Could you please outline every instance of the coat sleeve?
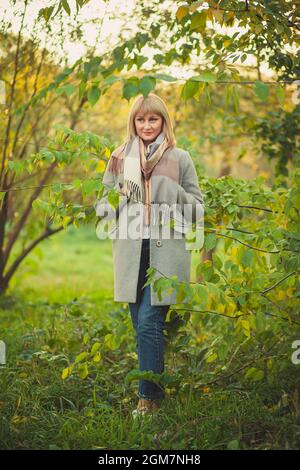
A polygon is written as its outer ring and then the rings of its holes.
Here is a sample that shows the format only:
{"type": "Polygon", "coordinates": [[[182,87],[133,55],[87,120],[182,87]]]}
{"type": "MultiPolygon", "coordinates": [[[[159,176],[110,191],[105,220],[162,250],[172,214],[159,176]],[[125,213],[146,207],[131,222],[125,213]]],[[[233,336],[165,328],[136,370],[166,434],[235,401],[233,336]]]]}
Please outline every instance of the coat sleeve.
{"type": "Polygon", "coordinates": [[[178,197],[177,201],[181,206],[182,210],[188,217],[190,222],[196,222],[200,216],[198,215],[203,216],[205,204],[203,195],[199,187],[198,178],[193,160],[187,151],[184,160],[182,180],[182,184],[178,186],[178,197]]]}
{"type": "Polygon", "coordinates": [[[101,199],[96,199],[93,205],[97,216],[104,217],[108,220],[114,219],[114,217],[118,218],[120,210],[126,205],[127,201],[127,196],[122,194],[120,191],[119,181],[118,183],[117,178],[113,173],[108,170],[110,159],[108,163],[106,168],[102,181],[105,186],[101,199]],[[119,205],[116,209],[109,203],[108,198],[108,193],[113,187],[118,191],[121,196],[121,199],[119,205]]]}

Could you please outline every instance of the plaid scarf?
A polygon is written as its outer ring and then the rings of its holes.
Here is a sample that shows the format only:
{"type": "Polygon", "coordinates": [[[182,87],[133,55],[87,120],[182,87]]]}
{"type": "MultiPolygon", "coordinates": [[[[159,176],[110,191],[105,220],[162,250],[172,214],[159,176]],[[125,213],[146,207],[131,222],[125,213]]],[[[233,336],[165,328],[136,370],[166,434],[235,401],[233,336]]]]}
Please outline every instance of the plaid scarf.
{"type": "Polygon", "coordinates": [[[134,138],[118,147],[113,153],[107,170],[116,174],[122,171],[122,168],[124,168],[124,185],[121,191],[123,194],[133,198],[133,202],[143,202],[144,206],[144,225],[150,225],[151,215],[151,175],[154,168],[161,158],[166,149],[169,147],[169,143],[165,136],[163,141],[156,149],[153,154],[146,158],[145,150],[146,150],[144,142],[139,136],[135,136],[134,138]],[[122,166],[123,161],[125,167],[122,166]]]}

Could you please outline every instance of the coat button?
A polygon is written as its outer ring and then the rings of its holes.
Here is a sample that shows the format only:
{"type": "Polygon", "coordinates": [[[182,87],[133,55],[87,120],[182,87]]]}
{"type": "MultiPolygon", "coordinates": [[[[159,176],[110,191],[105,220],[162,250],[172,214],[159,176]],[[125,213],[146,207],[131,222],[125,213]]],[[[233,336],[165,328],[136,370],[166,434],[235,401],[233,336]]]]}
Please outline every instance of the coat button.
{"type": "Polygon", "coordinates": [[[162,244],[161,240],[157,240],[156,242],[156,246],[160,247],[162,244]]]}

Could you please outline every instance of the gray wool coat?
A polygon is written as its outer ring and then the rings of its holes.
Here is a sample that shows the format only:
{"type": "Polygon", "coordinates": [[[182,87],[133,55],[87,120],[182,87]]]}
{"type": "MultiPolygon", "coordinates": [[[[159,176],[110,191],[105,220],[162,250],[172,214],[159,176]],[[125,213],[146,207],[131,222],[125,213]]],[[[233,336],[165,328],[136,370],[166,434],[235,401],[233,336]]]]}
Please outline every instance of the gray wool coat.
{"type": "MultiPolygon", "coordinates": [[[[124,182],[122,171],[116,175],[108,171],[108,164],[102,180],[106,187],[101,198],[95,201],[94,206],[97,215],[101,218],[105,214],[107,220],[113,221],[113,225],[109,232],[109,236],[112,240],[113,261],[114,269],[114,301],[135,303],[137,298],[137,289],[142,247],[142,236],[138,234],[135,239],[128,236],[128,222],[131,216],[130,209],[131,205],[137,206],[137,202],[132,200],[126,196],[122,195],[118,208],[115,210],[108,201],[107,195],[110,189],[114,188],[119,191],[124,182]]],[[[176,208],[175,220],[194,222],[198,220],[200,213],[203,220],[204,208],[204,201],[203,196],[199,188],[198,179],[193,160],[188,152],[178,147],[173,147],[167,149],[153,170],[151,177],[151,204],[158,205],[163,203],[176,208]],[[184,214],[184,218],[177,217],[184,214]]],[[[164,235],[162,227],[154,224],[151,219],[150,256],[150,266],[157,270],[150,285],[151,293],[151,305],[165,305],[178,304],[175,289],[171,293],[166,290],[162,290],[162,299],[159,298],[153,287],[154,281],[162,276],[168,277],[177,276],[178,281],[190,282],[191,256],[191,248],[187,248],[185,224],[175,222],[175,226],[164,235]]],[[[179,303],[185,303],[188,299],[184,299],[179,303]]]]}

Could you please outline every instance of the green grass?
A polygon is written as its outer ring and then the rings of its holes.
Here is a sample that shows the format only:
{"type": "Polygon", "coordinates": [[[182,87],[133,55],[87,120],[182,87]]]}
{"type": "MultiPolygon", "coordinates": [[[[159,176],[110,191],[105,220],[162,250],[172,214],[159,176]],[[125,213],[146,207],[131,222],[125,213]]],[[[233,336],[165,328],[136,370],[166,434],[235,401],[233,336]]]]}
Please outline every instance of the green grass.
{"type": "MultiPolygon", "coordinates": [[[[77,230],[71,229],[48,240],[32,254],[20,268],[6,295],[0,299],[1,321],[0,337],[7,344],[7,366],[0,369],[0,449],[11,449],[216,449],[239,448],[245,449],[298,448],[300,436],[298,382],[293,371],[283,372],[276,383],[245,384],[235,380],[219,383],[205,390],[190,380],[193,363],[187,352],[174,354],[171,349],[166,352],[166,369],[172,374],[181,373],[182,378],[180,386],[167,388],[167,399],[163,401],[161,411],[151,419],[133,420],[130,413],[137,403],[137,381],[125,386],[125,378],[128,372],[137,367],[134,336],[127,304],[113,303],[113,279],[111,241],[98,241],[92,227],[77,230]],[[89,376],[83,380],[75,374],[63,381],[61,377],[62,370],[69,365],[80,352],[97,341],[104,345],[104,339],[111,332],[116,340],[109,349],[104,347],[100,362],[91,367],[89,376]],[[281,399],[284,391],[290,396],[287,404],[281,399]]],[[[193,267],[196,262],[197,252],[193,257],[193,267]]]]}
{"type": "Polygon", "coordinates": [[[112,248],[111,240],[98,240],[92,226],[77,229],[70,225],[65,232],[61,232],[45,240],[42,244],[35,248],[30,256],[22,264],[12,282],[8,293],[15,294],[16,290],[26,291],[26,297],[35,300],[39,298],[45,298],[49,300],[63,300],[86,295],[94,299],[111,298],[113,294],[113,281],[112,248]]]}

